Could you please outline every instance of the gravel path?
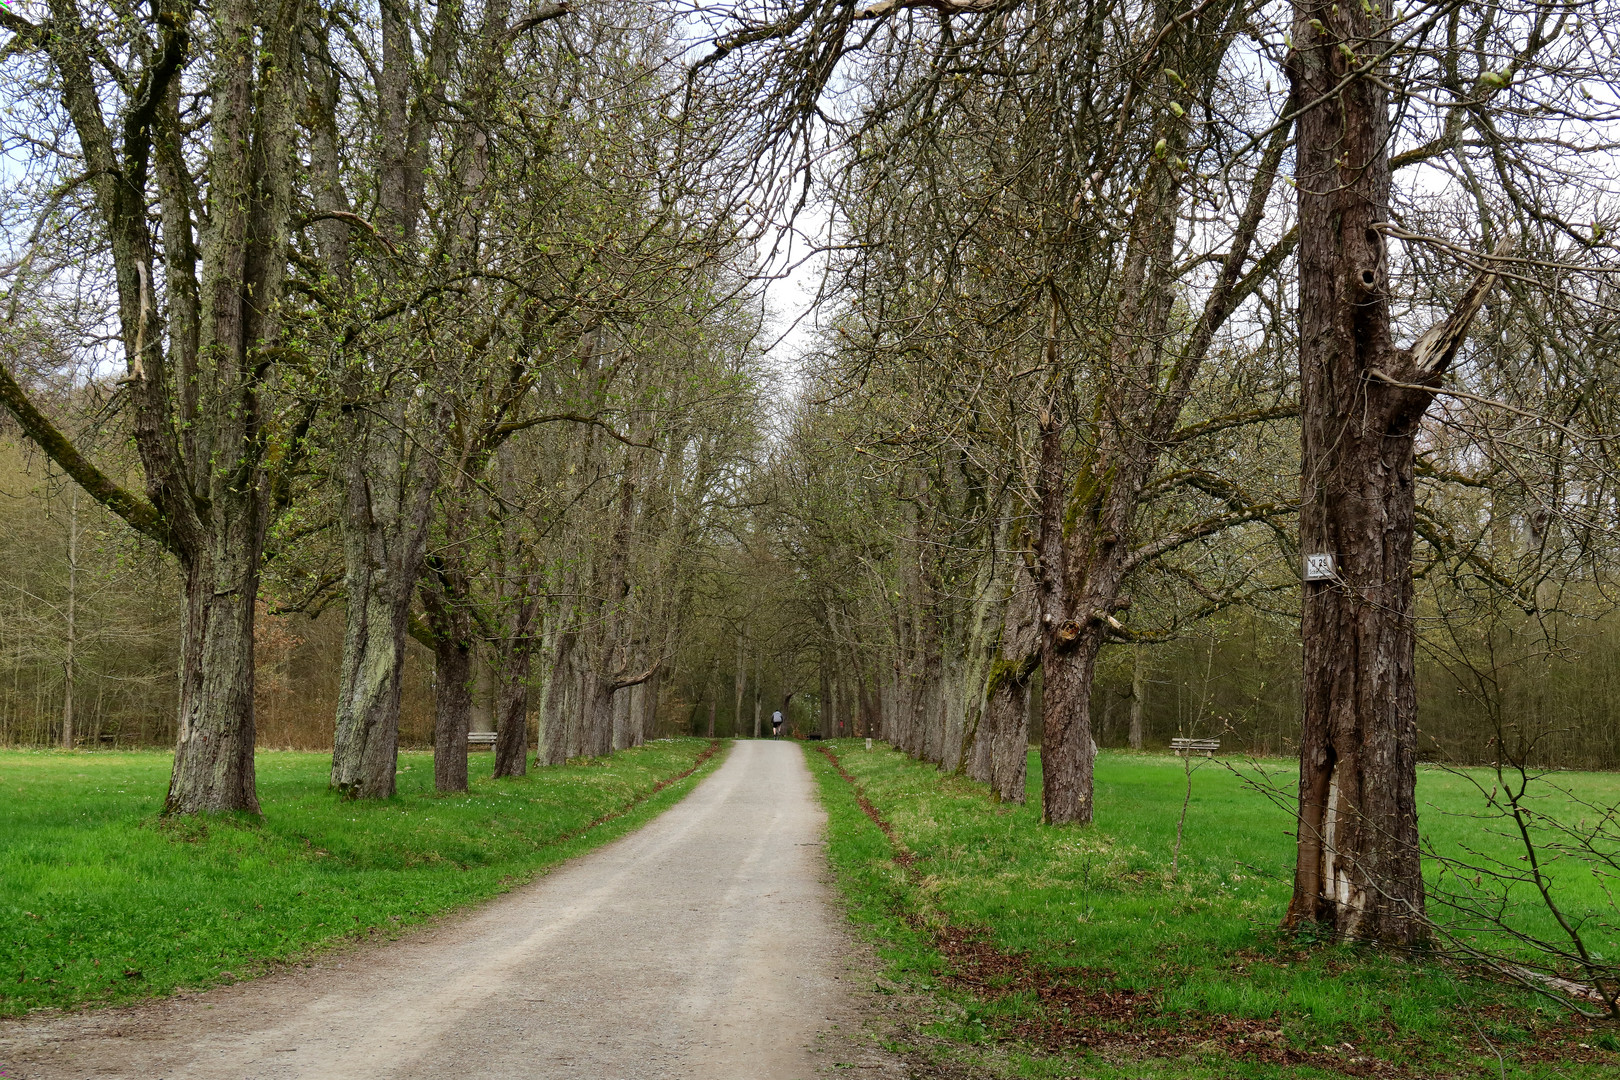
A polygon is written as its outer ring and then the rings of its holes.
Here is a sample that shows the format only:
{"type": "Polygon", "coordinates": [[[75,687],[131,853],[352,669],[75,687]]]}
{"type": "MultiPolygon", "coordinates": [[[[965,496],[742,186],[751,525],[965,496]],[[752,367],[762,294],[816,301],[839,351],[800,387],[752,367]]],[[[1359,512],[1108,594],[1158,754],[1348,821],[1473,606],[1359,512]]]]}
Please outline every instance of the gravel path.
{"type": "Polygon", "coordinates": [[[827,883],[822,848],[823,816],[797,745],[746,740],[684,801],[638,831],[472,912],[383,946],[358,948],[312,965],[239,985],[130,1008],[0,1023],[0,1074],[28,1079],[93,1077],[347,1080],[351,1078],[569,1078],[573,1080],[804,1080],[836,1065],[837,1076],[901,1076],[899,1066],[835,1032],[858,1029],[866,1002],[827,883]]]}

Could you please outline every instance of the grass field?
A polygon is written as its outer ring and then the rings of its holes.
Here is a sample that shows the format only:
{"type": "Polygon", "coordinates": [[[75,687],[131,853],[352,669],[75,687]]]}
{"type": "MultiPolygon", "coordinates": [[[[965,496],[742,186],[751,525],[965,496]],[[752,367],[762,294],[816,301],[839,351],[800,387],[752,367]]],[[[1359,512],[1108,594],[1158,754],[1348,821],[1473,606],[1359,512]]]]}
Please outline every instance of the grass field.
{"type": "Polygon", "coordinates": [[[230,817],[170,822],[158,818],[172,757],[165,753],[0,752],[0,1015],[93,1002],[113,1002],[238,978],[342,940],[394,932],[437,913],[497,894],[546,868],[627,832],[676,801],[719,760],[713,757],[696,775],[655,791],[659,784],[693,767],[709,743],[683,738],[510,780],[475,779],[467,797],[441,797],[433,794],[431,754],[401,754],[398,796],[385,802],[344,802],[327,791],[330,755],[263,751],[256,758],[262,821],[230,817]]]}
{"type": "MultiPolygon", "coordinates": [[[[1290,816],[1216,766],[1196,771],[1179,874],[1170,876],[1170,855],[1184,791],[1182,764],[1173,758],[1105,752],[1097,761],[1097,827],[1050,829],[1038,825],[1038,762],[1032,755],[1029,805],[996,806],[977,783],[945,776],[886,747],[866,752],[859,741],[831,742],[844,768],[914,859],[909,872],[895,862],[890,842],[857,803],[854,789],[820,752],[806,752],[830,813],[829,852],[854,919],[873,934],[896,979],[938,994],[943,1008],[932,1053],[963,1058],[1003,1075],[1131,1080],[1148,1077],[1484,1076],[1597,1078],[1620,1074],[1620,1030],[1571,1019],[1513,989],[1447,964],[1348,947],[1312,946],[1275,929],[1291,892],[1290,816]]],[[[1482,799],[1458,778],[1426,769],[1419,783],[1425,826],[1440,844],[1491,842],[1464,814],[1482,799]]],[[[1620,777],[1563,774],[1595,795],[1620,790],[1620,777]]],[[[1572,876],[1562,883],[1573,904],[1602,901],[1590,883],[1572,876]]]]}

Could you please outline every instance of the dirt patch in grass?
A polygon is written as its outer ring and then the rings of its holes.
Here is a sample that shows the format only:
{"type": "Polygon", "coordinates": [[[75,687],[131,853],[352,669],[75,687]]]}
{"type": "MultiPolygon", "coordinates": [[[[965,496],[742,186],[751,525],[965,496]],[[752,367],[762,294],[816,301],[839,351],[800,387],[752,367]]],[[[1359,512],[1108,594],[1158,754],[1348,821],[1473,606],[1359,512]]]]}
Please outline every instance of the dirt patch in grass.
{"type": "Polygon", "coordinates": [[[840,777],[850,784],[859,807],[890,841],[893,860],[904,869],[909,879],[915,880],[916,874],[915,869],[916,857],[905,845],[894,828],[868,799],[858,782],[844,768],[835,752],[829,746],[816,747],[828,760],[840,777]]]}

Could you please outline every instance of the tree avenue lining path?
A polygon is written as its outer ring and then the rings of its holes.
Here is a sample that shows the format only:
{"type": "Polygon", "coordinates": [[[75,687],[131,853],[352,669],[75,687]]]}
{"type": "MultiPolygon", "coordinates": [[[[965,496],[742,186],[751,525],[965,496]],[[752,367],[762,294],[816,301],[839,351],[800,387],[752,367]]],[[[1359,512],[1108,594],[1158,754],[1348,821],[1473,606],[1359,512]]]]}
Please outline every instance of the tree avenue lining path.
{"type": "MultiPolygon", "coordinates": [[[[577,1078],[581,1080],[797,1080],[835,1063],[810,1048],[822,1031],[860,1023],[859,991],[849,983],[848,943],[830,892],[821,851],[823,816],[797,746],[756,741],[736,743],[723,765],[682,802],[641,829],[472,912],[385,946],[352,950],[307,967],[181,999],[63,1017],[25,1019],[0,1025],[0,1063],[10,1076],[184,1078],[577,1078]]],[[[838,1075],[887,1076],[897,1065],[837,1039],[838,1075]]]]}

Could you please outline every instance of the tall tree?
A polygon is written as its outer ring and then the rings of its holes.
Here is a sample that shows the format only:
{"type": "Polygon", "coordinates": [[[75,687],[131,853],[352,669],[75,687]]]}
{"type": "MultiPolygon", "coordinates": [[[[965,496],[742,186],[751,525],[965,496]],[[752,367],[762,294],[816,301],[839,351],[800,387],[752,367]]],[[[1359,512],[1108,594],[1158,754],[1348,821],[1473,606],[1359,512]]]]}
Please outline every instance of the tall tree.
{"type": "Polygon", "coordinates": [[[113,318],[124,355],[128,396],[146,484],[145,498],[125,490],[47,419],[9,370],[0,369],[0,399],[30,437],[92,496],[175,554],[184,576],[178,738],[165,813],[259,809],[254,780],[253,627],[265,534],[283,486],[271,473],[295,458],[307,424],[278,417],[268,394],[287,347],[280,339],[293,180],[302,4],[229,0],[199,13],[187,0],[161,0],[144,16],[124,7],[52,0],[47,23],[32,23],[8,8],[0,13],[0,25],[13,34],[0,53],[30,52],[44,57],[65,114],[93,196],[93,220],[115,284],[113,318]],[[109,50],[103,35],[110,25],[120,46],[109,50]]]}
{"type": "MultiPolygon", "coordinates": [[[[1386,5],[1345,5],[1296,0],[1287,65],[1298,122],[1299,286],[1302,441],[1300,539],[1308,563],[1303,602],[1304,708],[1295,889],[1286,920],[1291,925],[1319,924],[1335,936],[1411,944],[1426,935],[1415,791],[1417,752],[1413,554],[1417,522],[1417,436],[1473,321],[1496,283],[1500,263],[1489,256],[1465,260],[1476,272],[1446,313],[1408,347],[1397,345],[1390,309],[1404,299],[1392,275],[1389,239],[1404,235],[1392,197],[1391,72],[1405,97],[1416,98],[1417,77],[1389,59],[1401,50],[1394,33],[1403,18],[1386,5]]],[[[1507,204],[1525,207],[1524,195],[1546,184],[1530,153],[1533,125],[1506,134],[1489,113],[1494,101],[1525,68],[1539,67],[1540,94],[1550,102],[1568,85],[1583,47],[1549,53],[1575,11],[1554,5],[1484,14],[1464,35],[1459,12],[1423,11],[1402,34],[1408,40],[1446,21],[1436,96],[1452,95],[1436,137],[1423,138],[1397,159],[1407,166],[1454,154],[1488,236],[1492,192],[1473,170],[1464,134],[1473,126],[1507,204]]],[[[1533,210],[1519,216],[1518,227],[1530,229],[1546,222],[1533,210]]],[[[1512,106],[1523,117],[1559,110],[1512,106]]]]}

